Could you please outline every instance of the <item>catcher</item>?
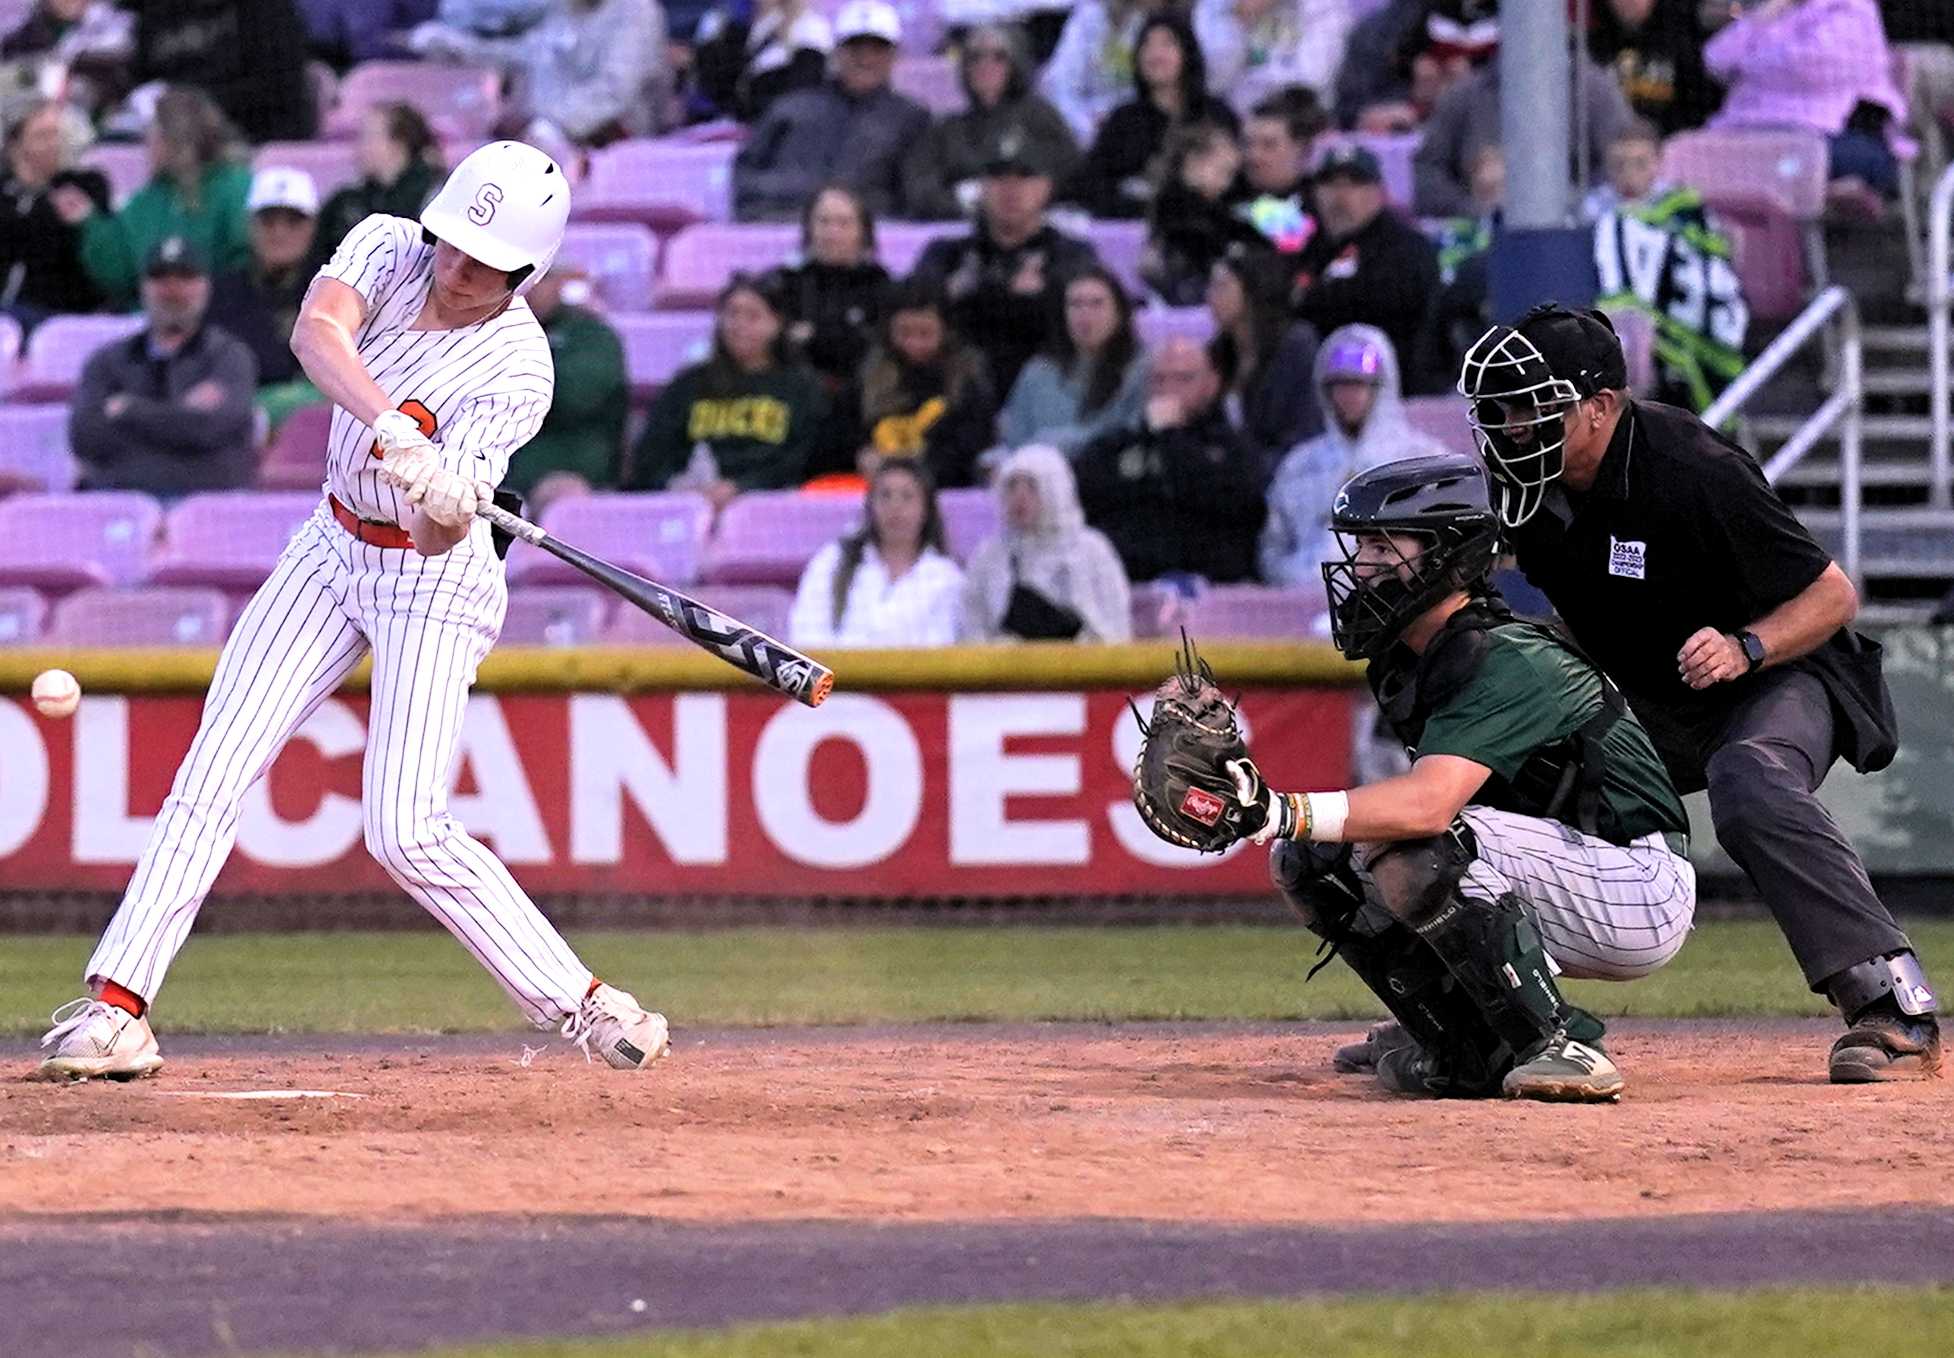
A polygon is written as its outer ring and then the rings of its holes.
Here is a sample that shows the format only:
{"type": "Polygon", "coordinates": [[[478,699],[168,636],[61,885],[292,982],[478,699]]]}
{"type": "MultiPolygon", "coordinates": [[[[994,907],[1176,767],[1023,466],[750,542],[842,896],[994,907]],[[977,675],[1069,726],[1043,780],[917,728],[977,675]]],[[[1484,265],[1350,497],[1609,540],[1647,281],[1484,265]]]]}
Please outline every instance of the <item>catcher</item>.
{"type": "Polygon", "coordinates": [[[1241,838],[1275,842],[1271,876],[1307,925],[1343,957],[1396,1018],[1336,1054],[1339,1070],[1374,1070],[1385,1087],[1404,1093],[1599,1102],[1618,1098],[1624,1079],[1601,1047],[1602,1022],[1563,999],[1554,976],[1625,980],[1647,975],[1675,954],[1690,927],[1696,897],[1683,808],[1646,734],[1607,678],[1553,629],[1514,618],[1489,581],[1500,535],[1484,468],[1474,459],[1446,454],[1386,464],[1352,478],[1337,496],[1331,521],[1343,558],[1323,563],[1335,643],[1348,658],[1369,660],[1369,682],[1389,723],[1414,755],[1410,772],[1354,790],[1300,794],[1273,791],[1248,755],[1231,707],[1193,654],[1159,692],[1135,774],[1135,803],[1158,836],[1194,849],[1217,852],[1241,838]]]}

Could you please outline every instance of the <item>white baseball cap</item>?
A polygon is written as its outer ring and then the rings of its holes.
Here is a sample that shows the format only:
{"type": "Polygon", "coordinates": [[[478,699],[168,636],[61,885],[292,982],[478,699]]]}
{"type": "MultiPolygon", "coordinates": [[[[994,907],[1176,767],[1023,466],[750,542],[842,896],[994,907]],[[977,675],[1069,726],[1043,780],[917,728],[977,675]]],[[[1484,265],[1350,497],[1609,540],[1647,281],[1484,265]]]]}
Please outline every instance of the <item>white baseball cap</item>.
{"type": "Polygon", "coordinates": [[[247,201],[247,210],[252,213],[267,209],[287,209],[315,218],[320,211],[320,198],[314,181],[308,173],[300,169],[285,167],[267,167],[257,171],[253,178],[247,201]]]}
{"type": "Polygon", "coordinates": [[[834,21],[835,42],[839,44],[858,38],[875,38],[896,46],[901,41],[901,26],[897,10],[886,0],[849,0],[840,9],[834,21]]]}

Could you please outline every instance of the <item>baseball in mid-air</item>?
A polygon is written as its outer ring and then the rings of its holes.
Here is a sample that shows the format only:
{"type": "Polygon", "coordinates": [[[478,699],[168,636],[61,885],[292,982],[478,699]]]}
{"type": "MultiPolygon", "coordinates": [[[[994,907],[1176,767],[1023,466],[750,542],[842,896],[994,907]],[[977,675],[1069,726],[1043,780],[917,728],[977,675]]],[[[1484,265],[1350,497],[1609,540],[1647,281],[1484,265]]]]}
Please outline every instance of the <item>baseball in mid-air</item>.
{"type": "Polygon", "coordinates": [[[50,669],[38,675],[32,684],[32,699],[35,707],[43,715],[54,718],[67,718],[77,709],[81,696],[80,684],[72,674],[62,669],[50,669]]]}

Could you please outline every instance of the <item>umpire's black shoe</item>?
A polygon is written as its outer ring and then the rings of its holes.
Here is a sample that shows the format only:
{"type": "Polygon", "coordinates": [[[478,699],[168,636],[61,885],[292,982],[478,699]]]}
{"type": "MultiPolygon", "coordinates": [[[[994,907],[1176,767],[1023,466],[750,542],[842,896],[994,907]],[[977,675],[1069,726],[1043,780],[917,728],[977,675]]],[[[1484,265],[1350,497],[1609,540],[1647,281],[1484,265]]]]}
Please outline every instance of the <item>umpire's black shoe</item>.
{"type": "Polygon", "coordinates": [[[1368,1073],[1375,1072],[1384,1053],[1399,1047],[1416,1045],[1414,1040],[1401,1024],[1394,1020],[1387,1020],[1373,1025],[1362,1040],[1338,1047],[1332,1057],[1332,1068],[1340,1073],[1368,1073]]]}
{"type": "Polygon", "coordinates": [[[1902,1014],[1889,1000],[1865,1010],[1833,1045],[1828,1063],[1832,1083],[1853,1084],[1940,1075],[1944,1049],[1939,1026],[1933,1015],[1915,1017],[1902,1014]]]}

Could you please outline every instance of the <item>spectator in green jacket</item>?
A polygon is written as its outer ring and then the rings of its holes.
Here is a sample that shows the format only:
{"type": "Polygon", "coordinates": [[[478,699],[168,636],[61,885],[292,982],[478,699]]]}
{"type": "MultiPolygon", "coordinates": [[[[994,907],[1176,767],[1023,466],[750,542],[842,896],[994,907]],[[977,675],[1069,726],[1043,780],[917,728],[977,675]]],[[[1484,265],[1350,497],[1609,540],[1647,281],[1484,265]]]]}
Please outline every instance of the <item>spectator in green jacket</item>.
{"type": "Polygon", "coordinates": [[[398,102],[371,106],[362,117],[355,152],[362,178],[329,196],[320,216],[319,245],[328,255],[359,223],[376,214],[415,219],[444,181],[441,147],[424,116],[412,103],[398,102]]]}
{"type": "Polygon", "coordinates": [[[140,264],[166,238],[184,238],[219,272],[246,268],[250,261],[247,202],[252,180],[251,169],[229,157],[236,136],[211,98],[192,87],[169,88],[158,101],[146,142],[154,177],[117,212],[105,215],[79,187],[56,189],[52,202],[61,219],[80,229],[82,266],[113,307],[126,310],[137,303],[140,264]]]}
{"type": "Polygon", "coordinates": [[[655,400],[635,452],[629,490],[697,489],[719,509],[741,491],[792,487],[801,483],[811,451],[827,417],[826,401],[816,375],[790,357],[782,301],[766,281],[738,274],[719,294],[712,356],[681,371],[655,400]]]}
{"type": "Polygon", "coordinates": [[[591,291],[588,280],[575,269],[552,270],[525,296],[549,339],[556,375],[555,399],[539,433],[514,455],[503,486],[535,499],[539,483],[550,477],[553,494],[615,486],[629,401],[625,356],[620,339],[600,316],[585,306],[591,291]]]}

